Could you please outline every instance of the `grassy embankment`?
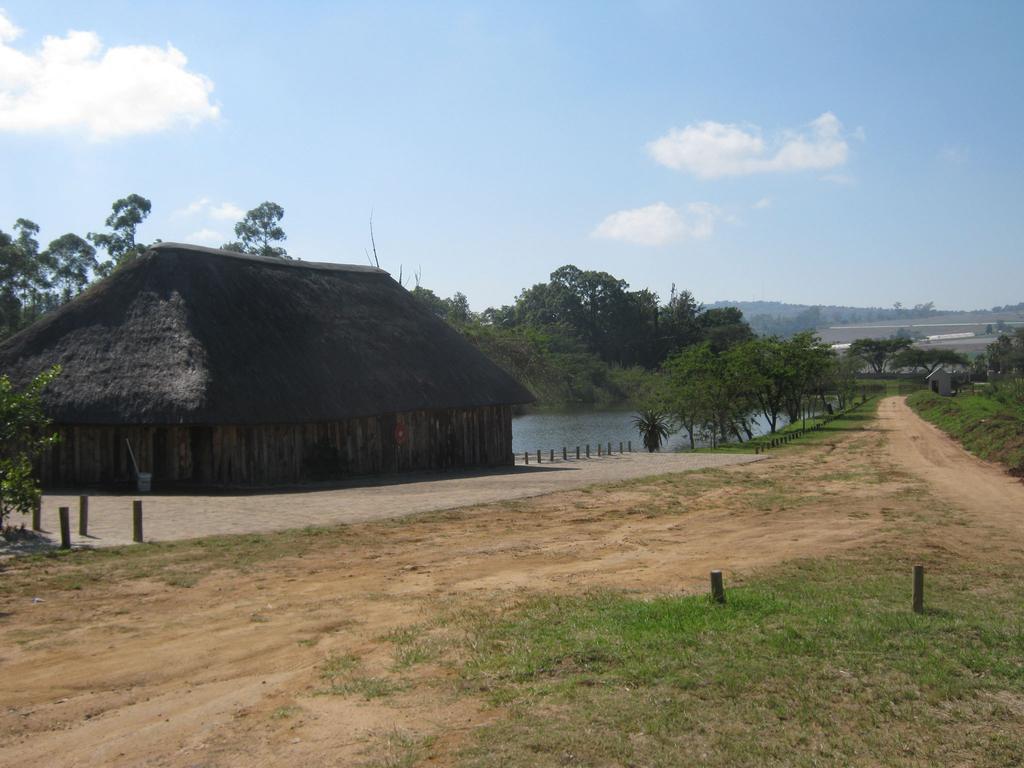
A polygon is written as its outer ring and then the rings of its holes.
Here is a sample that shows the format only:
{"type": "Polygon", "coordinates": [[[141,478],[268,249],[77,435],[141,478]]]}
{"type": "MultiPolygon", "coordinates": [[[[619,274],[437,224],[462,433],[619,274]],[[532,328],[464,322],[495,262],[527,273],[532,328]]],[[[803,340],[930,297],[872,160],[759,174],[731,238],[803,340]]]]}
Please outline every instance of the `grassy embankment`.
{"type": "Polygon", "coordinates": [[[1024,408],[985,394],[961,394],[955,397],[942,397],[925,389],[910,395],[906,401],[921,417],[931,422],[960,442],[970,451],[981,458],[1002,463],[1015,475],[1024,475],[1024,408]]]}
{"type": "Polygon", "coordinates": [[[784,449],[792,445],[813,443],[832,439],[851,429],[856,429],[873,418],[880,398],[905,394],[919,390],[923,385],[913,380],[864,379],[857,382],[857,395],[849,408],[830,417],[822,416],[811,418],[781,427],[775,433],[759,436],[747,442],[721,444],[714,449],[701,447],[697,452],[748,453],[784,449]]]}

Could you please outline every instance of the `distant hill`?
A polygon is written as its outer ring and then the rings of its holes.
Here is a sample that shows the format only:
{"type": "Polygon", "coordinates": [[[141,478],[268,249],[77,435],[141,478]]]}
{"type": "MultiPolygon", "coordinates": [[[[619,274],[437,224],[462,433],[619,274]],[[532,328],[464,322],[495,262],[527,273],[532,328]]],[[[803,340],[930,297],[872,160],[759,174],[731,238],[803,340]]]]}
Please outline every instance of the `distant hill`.
{"type": "Polygon", "coordinates": [[[760,334],[786,337],[801,331],[816,330],[825,341],[837,343],[865,337],[882,338],[897,335],[907,335],[917,338],[943,333],[973,332],[979,335],[990,335],[998,331],[1000,324],[1014,326],[1024,322],[1024,303],[983,310],[937,310],[932,303],[907,307],[859,307],[828,305],[807,305],[768,301],[720,301],[706,306],[710,308],[736,307],[740,309],[754,330],[760,334]]]}

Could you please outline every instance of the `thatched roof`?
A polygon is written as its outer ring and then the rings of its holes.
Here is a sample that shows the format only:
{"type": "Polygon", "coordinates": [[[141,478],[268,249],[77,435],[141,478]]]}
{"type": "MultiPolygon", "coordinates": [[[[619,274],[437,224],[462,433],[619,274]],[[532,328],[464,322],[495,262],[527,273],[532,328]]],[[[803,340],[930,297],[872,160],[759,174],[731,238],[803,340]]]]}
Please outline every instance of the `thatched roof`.
{"type": "Polygon", "coordinates": [[[53,364],[61,364],[64,373],[46,391],[47,412],[59,423],[128,424],[211,424],[306,423],[409,410],[525,403],[533,399],[530,393],[444,322],[426,309],[385,272],[374,268],[265,258],[173,243],[163,243],[0,345],[0,370],[18,384],[53,364]]]}

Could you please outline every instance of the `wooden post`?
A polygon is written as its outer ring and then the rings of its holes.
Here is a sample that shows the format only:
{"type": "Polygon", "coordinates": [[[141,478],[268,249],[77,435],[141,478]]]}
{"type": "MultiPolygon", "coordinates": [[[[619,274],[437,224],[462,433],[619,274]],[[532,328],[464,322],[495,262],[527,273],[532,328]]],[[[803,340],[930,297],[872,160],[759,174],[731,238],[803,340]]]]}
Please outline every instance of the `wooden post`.
{"type": "Polygon", "coordinates": [[[79,497],[79,535],[86,536],[88,531],[89,496],[83,495],[79,497]]]}
{"type": "Polygon", "coordinates": [[[563,461],[567,461],[567,449],[564,445],[562,451],[563,461]]]}
{"type": "Polygon", "coordinates": [[[554,461],[554,450],[550,448],[549,456],[549,460],[552,464],[554,461]]]}
{"type": "Polygon", "coordinates": [[[580,447],[576,446],[575,455],[575,457],[578,461],[580,458],[580,447]]]}
{"type": "Polygon", "coordinates": [[[607,446],[607,455],[612,455],[612,443],[608,441],[607,446]]]}
{"type": "Polygon", "coordinates": [[[920,564],[916,564],[913,570],[913,611],[916,613],[923,613],[924,609],[923,601],[924,599],[924,567],[920,564]]]}
{"type": "Polygon", "coordinates": [[[138,499],[133,501],[133,541],[139,543],[143,543],[143,501],[138,499]]]}
{"type": "Polygon", "coordinates": [[[623,452],[623,444],[620,440],[619,445],[619,454],[621,455],[623,452]]]}
{"type": "Polygon", "coordinates": [[[32,516],[32,530],[40,532],[41,528],[42,496],[40,496],[33,509],[32,516]]]}
{"type": "Polygon", "coordinates": [[[602,457],[602,445],[599,443],[597,447],[597,451],[598,457],[602,457]]]}
{"type": "Polygon", "coordinates": [[[529,453],[528,451],[524,451],[524,462],[527,466],[529,463],[529,453]]]}
{"type": "Polygon", "coordinates": [[[541,450],[537,448],[537,463],[540,464],[541,462],[541,450]]]}
{"type": "Polygon", "coordinates": [[[713,601],[723,605],[726,601],[722,573],[720,570],[712,570],[710,574],[711,590],[711,594],[713,601]]]}
{"type": "Polygon", "coordinates": [[[632,448],[631,441],[632,440],[628,441],[628,452],[632,453],[632,448]]]}
{"type": "Polygon", "coordinates": [[[59,518],[61,542],[60,549],[71,549],[69,507],[59,507],[59,518]]]}
{"type": "Polygon", "coordinates": [[[586,458],[590,459],[590,448],[589,444],[586,444],[586,458]]]}

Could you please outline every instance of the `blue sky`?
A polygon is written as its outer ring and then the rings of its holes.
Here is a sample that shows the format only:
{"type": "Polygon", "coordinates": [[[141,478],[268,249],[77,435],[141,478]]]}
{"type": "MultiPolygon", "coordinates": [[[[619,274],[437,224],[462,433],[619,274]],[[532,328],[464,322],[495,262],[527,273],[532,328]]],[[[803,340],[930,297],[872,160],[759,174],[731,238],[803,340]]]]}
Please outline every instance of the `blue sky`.
{"type": "Polygon", "coordinates": [[[284,206],[288,251],[307,260],[364,263],[371,208],[382,267],[422,275],[422,283],[443,295],[464,291],[475,309],[505,302],[564,263],[605,270],[666,297],[672,282],[703,300],[754,299],[883,306],[933,301],[944,308],[974,308],[1024,301],[1024,159],[1020,139],[1024,104],[1024,5],[1017,3],[505,3],[239,3],[53,2],[0,0],[0,228],[23,216],[40,223],[44,242],[67,231],[99,230],[113,200],[135,191],[154,201],[140,238],[220,243],[230,239],[236,214],[269,199],[284,206]]]}

